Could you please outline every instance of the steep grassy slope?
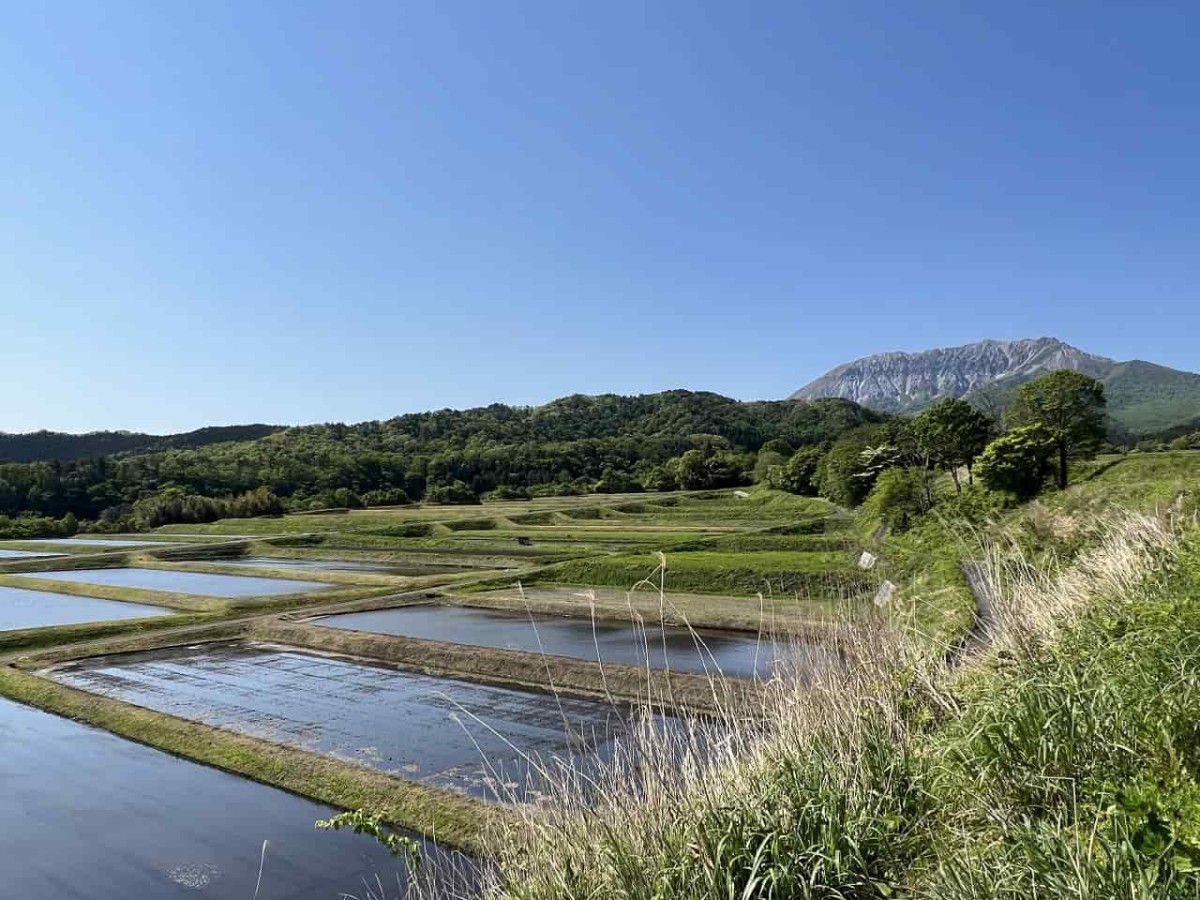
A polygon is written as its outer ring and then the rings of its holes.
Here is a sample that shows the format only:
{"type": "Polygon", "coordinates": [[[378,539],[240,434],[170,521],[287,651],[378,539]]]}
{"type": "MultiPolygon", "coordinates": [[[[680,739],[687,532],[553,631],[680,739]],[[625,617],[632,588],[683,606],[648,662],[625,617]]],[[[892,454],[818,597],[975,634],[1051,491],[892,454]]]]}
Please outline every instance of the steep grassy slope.
{"type": "Polygon", "coordinates": [[[490,835],[490,848],[498,861],[489,897],[526,900],[605,897],[632,900],[690,900],[695,897],[1016,900],[1020,898],[1193,898],[1200,892],[1200,748],[1195,726],[1200,709],[1200,535],[1176,533],[1155,519],[1131,517],[1115,524],[1071,565],[1051,575],[1010,558],[990,567],[1002,612],[997,654],[960,673],[885,636],[857,645],[852,667],[812,682],[776,682],[749,728],[735,715],[723,724],[723,740],[715,751],[702,734],[686,737],[649,728],[629,758],[663,762],[640,766],[634,786],[619,766],[585,804],[568,780],[559,797],[490,835]]]}

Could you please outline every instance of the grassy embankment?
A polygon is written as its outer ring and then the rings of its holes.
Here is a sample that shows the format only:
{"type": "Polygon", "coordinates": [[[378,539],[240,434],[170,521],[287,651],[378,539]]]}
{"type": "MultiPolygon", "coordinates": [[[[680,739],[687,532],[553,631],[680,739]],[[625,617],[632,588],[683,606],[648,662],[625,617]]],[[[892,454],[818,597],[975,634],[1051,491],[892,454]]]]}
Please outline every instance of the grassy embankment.
{"type": "MultiPolygon", "coordinates": [[[[1001,523],[1019,529],[1046,528],[1050,536],[1034,566],[1004,529],[985,559],[1000,622],[992,651],[965,669],[949,669],[942,653],[893,631],[859,645],[857,666],[806,686],[781,680],[762,705],[766,729],[733,729],[733,738],[716,753],[653,731],[631,753],[642,759],[671,759],[671,765],[646,766],[634,784],[619,770],[584,804],[568,779],[557,800],[490,834],[488,844],[498,863],[490,896],[528,900],[558,898],[831,897],[1009,898],[1194,897],[1200,894],[1200,739],[1200,533],[1185,515],[1161,516],[1099,516],[1106,488],[1097,478],[1001,523]]],[[[1109,470],[1119,502],[1178,500],[1177,480],[1196,483],[1195,457],[1178,468],[1109,470]]]]}

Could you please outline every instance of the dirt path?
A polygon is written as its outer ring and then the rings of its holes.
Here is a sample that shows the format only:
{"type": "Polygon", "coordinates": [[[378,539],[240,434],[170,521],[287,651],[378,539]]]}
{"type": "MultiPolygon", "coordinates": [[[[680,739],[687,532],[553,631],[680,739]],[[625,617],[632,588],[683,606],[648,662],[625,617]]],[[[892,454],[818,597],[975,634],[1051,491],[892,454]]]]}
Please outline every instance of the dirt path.
{"type": "Polygon", "coordinates": [[[950,666],[957,666],[978,655],[990,645],[996,626],[994,600],[991,584],[981,564],[974,562],[963,562],[962,569],[975,600],[975,619],[972,628],[950,655],[950,666]]]}

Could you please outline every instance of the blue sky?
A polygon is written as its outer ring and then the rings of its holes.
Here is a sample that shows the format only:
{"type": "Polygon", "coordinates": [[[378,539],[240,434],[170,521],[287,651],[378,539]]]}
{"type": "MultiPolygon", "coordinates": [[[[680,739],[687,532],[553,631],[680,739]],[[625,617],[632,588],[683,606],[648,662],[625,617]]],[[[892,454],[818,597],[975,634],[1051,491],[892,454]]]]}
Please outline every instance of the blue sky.
{"type": "Polygon", "coordinates": [[[951,345],[987,337],[1057,336],[1095,352],[1200,370],[1200,53],[1200,5],[1178,4],[887,2],[418,2],[65,2],[4,4],[0,46],[0,430],[124,428],[168,432],[212,423],[353,421],[446,406],[541,402],[567,393],[695,388],[746,398],[781,397],[834,364],[872,352],[951,345]]]}

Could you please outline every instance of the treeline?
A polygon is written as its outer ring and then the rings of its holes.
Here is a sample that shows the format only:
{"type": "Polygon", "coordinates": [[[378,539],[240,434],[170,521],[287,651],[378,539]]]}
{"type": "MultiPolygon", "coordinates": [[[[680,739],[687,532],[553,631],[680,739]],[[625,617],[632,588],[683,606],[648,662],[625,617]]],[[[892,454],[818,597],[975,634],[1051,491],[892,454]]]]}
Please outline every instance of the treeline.
{"type": "Polygon", "coordinates": [[[181,523],[203,523],[225,518],[249,518],[267,515],[281,515],[285,510],[279,497],[263,487],[229,498],[214,498],[188,493],[178,487],[170,487],[153,496],[137,501],[133,506],[132,522],[135,526],[141,528],[153,528],[168,524],[181,523]]]}
{"type": "Polygon", "coordinates": [[[764,460],[767,451],[759,454],[758,468],[767,482],[777,488],[800,494],[819,495],[845,506],[866,505],[870,512],[902,530],[938,503],[946,473],[957,497],[978,479],[991,495],[989,502],[1002,504],[1035,496],[1049,484],[1067,487],[1070,461],[1092,456],[1107,443],[1104,388],[1098,381],[1074,371],[1062,370],[1022,384],[1002,423],[963,400],[945,398],[912,419],[897,419],[851,429],[834,442],[800,449],[786,457],[764,460]]]}
{"type": "Polygon", "coordinates": [[[854,428],[886,421],[885,417],[844,400],[741,402],[714,394],[676,391],[642,396],[572,396],[535,408],[498,405],[463,411],[444,410],[355,425],[333,424],[288,429],[253,441],[215,444],[195,449],[18,464],[0,464],[0,513],[61,518],[68,514],[107,527],[148,527],[173,521],[206,521],[218,514],[237,515],[247,492],[266,491],[285,510],[396,504],[412,501],[467,502],[489,497],[703,487],[745,483],[754,477],[760,451],[778,452],[831,443],[854,428]]]}
{"type": "Polygon", "coordinates": [[[1194,425],[1191,425],[1165,431],[1159,436],[1144,438],[1136,442],[1134,449],[1143,452],[1155,452],[1189,450],[1200,450],[1200,429],[1196,429],[1194,425]]]}
{"type": "Polygon", "coordinates": [[[82,434],[71,434],[44,430],[25,434],[9,434],[0,432],[0,461],[25,462],[57,460],[64,461],[140,451],[145,452],[178,448],[194,448],[222,442],[253,440],[281,430],[280,426],[254,424],[248,425],[208,427],[185,433],[162,436],[122,431],[105,431],[82,434]]]}
{"type": "Polygon", "coordinates": [[[0,514],[0,539],[15,540],[49,537],[69,537],[78,533],[79,525],[76,517],[70,514],[58,519],[41,516],[24,516],[13,518],[0,514]]]}

